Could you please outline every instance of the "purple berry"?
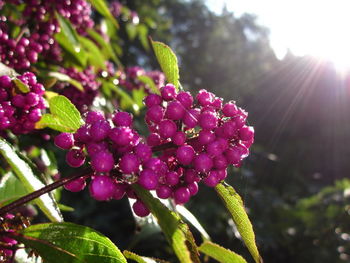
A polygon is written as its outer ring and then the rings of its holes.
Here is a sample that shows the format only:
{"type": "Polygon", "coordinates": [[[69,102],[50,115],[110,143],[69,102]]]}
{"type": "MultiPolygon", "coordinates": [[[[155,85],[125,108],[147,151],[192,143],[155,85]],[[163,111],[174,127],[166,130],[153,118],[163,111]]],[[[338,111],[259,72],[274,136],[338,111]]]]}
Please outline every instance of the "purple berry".
{"type": "Polygon", "coordinates": [[[108,149],[108,145],[106,141],[101,141],[103,142],[91,142],[87,144],[86,143],[86,148],[88,153],[91,157],[97,153],[101,152],[102,151],[106,151],[108,149]]]}
{"type": "Polygon", "coordinates": [[[201,90],[200,90],[196,97],[196,100],[197,98],[199,104],[204,107],[207,106],[209,106],[212,102],[213,98],[213,94],[203,89],[201,90]]]}
{"type": "Polygon", "coordinates": [[[132,130],[128,127],[118,127],[111,129],[109,133],[109,137],[116,145],[121,146],[125,146],[130,144],[133,138],[133,134],[132,130]]]}
{"type": "Polygon", "coordinates": [[[161,142],[161,140],[159,134],[155,133],[151,133],[147,138],[147,144],[152,147],[152,146],[156,146],[160,144],[161,142]]]}
{"type": "Polygon", "coordinates": [[[165,114],[166,117],[172,120],[178,120],[182,119],[186,111],[184,107],[180,102],[175,100],[169,103],[168,103],[165,114]]]}
{"type": "Polygon", "coordinates": [[[174,136],[172,138],[172,142],[176,145],[180,146],[184,144],[186,141],[186,134],[184,132],[180,131],[176,132],[174,136]]]}
{"type": "Polygon", "coordinates": [[[251,126],[243,126],[239,131],[239,136],[242,141],[249,141],[253,139],[254,135],[254,128],[251,126]]]}
{"type": "Polygon", "coordinates": [[[151,158],[152,156],[152,150],[148,145],[141,143],[139,143],[135,148],[135,153],[137,156],[141,161],[145,161],[151,158]]]}
{"type": "Polygon", "coordinates": [[[179,101],[184,107],[188,109],[191,108],[191,107],[193,103],[193,99],[192,95],[188,92],[183,92],[185,91],[178,93],[177,98],[176,96],[177,101],[179,101]]]}
{"type": "Polygon", "coordinates": [[[116,184],[115,185],[115,190],[113,195],[113,199],[119,200],[123,198],[126,192],[126,186],[122,184],[118,183],[116,184]]]}
{"type": "Polygon", "coordinates": [[[73,147],[74,143],[74,137],[72,133],[61,133],[55,137],[54,142],[56,146],[62,149],[66,149],[67,150],[73,147]]]}
{"type": "Polygon", "coordinates": [[[209,130],[201,130],[199,133],[198,139],[200,144],[205,145],[214,141],[215,140],[215,136],[214,132],[213,132],[209,130]]]}
{"type": "Polygon", "coordinates": [[[114,115],[112,120],[115,125],[118,126],[124,126],[131,127],[132,123],[132,115],[126,112],[116,112],[114,115]]]}
{"type": "Polygon", "coordinates": [[[105,120],[104,114],[101,112],[91,111],[87,113],[86,119],[86,123],[91,124],[92,124],[98,121],[102,121],[105,120]]]}
{"type": "Polygon", "coordinates": [[[167,101],[169,101],[175,98],[176,96],[176,89],[174,85],[172,84],[167,84],[167,85],[161,88],[161,94],[163,99],[167,101]]]}
{"type": "Polygon", "coordinates": [[[66,155],[66,162],[72,167],[79,167],[83,165],[85,161],[85,157],[83,152],[81,150],[77,149],[73,149],[69,151],[68,151],[66,155]]]}
{"type": "Polygon", "coordinates": [[[135,173],[139,171],[140,162],[136,155],[134,154],[128,153],[130,154],[126,154],[120,159],[119,166],[119,167],[122,173],[127,174],[135,173]]]}
{"type": "Polygon", "coordinates": [[[209,171],[213,167],[213,163],[212,158],[210,158],[208,154],[204,153],[202,153],[194,157],[194,166],[196,170],[196,171],[205,173],[209,171]]]}
{"type": "Polygon", "coordinates": [[[178,204],[183,204],[189,201],[191,195],[189,189],[186,187],[180,187],[176,189],[173,194],[175,202],[178,204]]]}
{"type": "Polygon", "coordinates": [[[227,117],[231,117],[235,116],[238,112],[238,109],[234,102],[229,102],[224,105],[222,110],[223,114],[227,117]]]}
{"type": "Polygon", "coordinates": [[[197,109],[191,109],[186,112],[183,119],[183,123],[189,128],[193,128],[198,124],[198,120],[200,115],[200,110],[196,108],[197,109]]]}
{"type": "Polygon", "coordinates": [[[166,184],[168,184],[170,186],[174,186],[178,184],[179,182],[179,174],[173,171],[171,171],[166,174],[165,179],[166,184]]]}
{"type": "Polygon", "coordinates": [[[9,76],[5,75],[1,76],[0,77],[0,87],[4,88],[6,89],[11,87],[11,78],[9,76]]]}
{"type": "Polygon", "coordinates": [[[91,139],[92,139],[97,142],[105,139],[108,135],[111,128],[108,122],[109,121],[102,120],[100,120],[95,122],[91,125],[90,132],[91,139]]]}
{"type": "Polygon", "coordinates": [[[146,169],[140,173],[138,180],[138,183],[144,188],[148,190],[154,190],[157,188],[158,184],[158,178],[157,174],[154,171],[146,169]]]}
{"type": "Polygon", "coordinates": [[[149,210],[143,202],[139,200],[137,200],[133,205],[132,207],[135,214],[140,217],[144,217],[150,214],[150,211],[149,210]]]}
{"type": "Polygon", "coordinates": [[[165,138],[170,138],[175,135],[176,131],[177,131],[177,127],[175,123],[171,120],[162,120],[159,125],[159,134],[162,138],[167,139],[165,138]]]}
{"type": "Polygon", "coordinates": [[[172,189],[168,186],[164,185],[160,185],[156,190],[156,193],[159,198],[166,199],[170,197],[172,193],[172,189]]]}
{"type": "Polygon", "coordinates": [[[91,165],[94,171],[98,172],[99,173],[105,173],[109,172],[113,169],[114,165],[114,160],[113,156],[110,152],[106,151],[101,151],[91,156],[91,165]]]}
{"type": "Polygon", "coordinates": [[[188,184],[187,188],[189,189],[191,197],[192,196],[193,196],[197,194],[199,189],[198,187],[198,183],[197,182],[193,182],[189,184],[188,184]]]}
{"type": "Polygon", "coordinates": [[[195,152],[192,146],[188,145],[184,145],[184,146],[179,147],[176,152],[176,157],[179,163],[185,165],[189,165],[192,161],[195,155],[195,152]]]}
{"type": "Polygon", "coordinates": [[[216,171],[210,171],[208,175],[208,176],[203,179],[204,184],[205,184],[210,187],[214,187],[219,183],[219,179],[216,171]]]}
{"type": "Polygon", "coordinates": [[[145,98],[144,103],[146,106],[147,107],[149,108],[155,105],[160,105],[162,101],[162,99],[159,95],[155,94],[151,94],[149,95],[145,98]]]}
{"type": "Polygon", "coordinates": [[[84,178],[83,177],[79,177],[81,178],[76,179],[65,184],[64,187],[67,190],[73,192],[78,192],[83,190],[86,186],[86,182],[84,178]]]}
{"type": "Polygon", "coordinates": [[[164,108],[159,105],[155,105],[148,109],[147,113],[146,111],[146,116],[147,118],[155,123],[158,123],[163,119],[164,115],[164,108]]]}
{"type": "Polygon", "coordinates": [[[97,176],[92,179],[92,180],[89,187],[90,193],[93,198],[99,201],[106,201],[112,198],[114,194],[116,186],[114,180],[108,176],[97,176]]]}
{"type": "Polygon", "coordinates": [[[204,129],[206,129],[210,130],[216,128],[217,124],[217,119],[216,115],[212,112],[207,111],[202,113],[201,113],[198,120],[199,125],[204,129]]]}

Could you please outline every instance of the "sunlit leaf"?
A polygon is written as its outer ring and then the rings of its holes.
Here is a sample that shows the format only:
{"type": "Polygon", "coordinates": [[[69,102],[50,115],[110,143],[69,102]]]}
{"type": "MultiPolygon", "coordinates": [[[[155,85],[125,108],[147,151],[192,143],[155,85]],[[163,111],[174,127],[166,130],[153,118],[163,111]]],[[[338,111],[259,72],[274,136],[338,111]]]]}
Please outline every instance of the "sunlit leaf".
{"type": "Polygon", "coordinates": [[[23,82],[19,79],[18,78],[14,78],[12,81],[21,93],[26,93],[30,92],[30,89],[28,85],[23,82]]]}
{"type": "Polygon", "coordinates": [[[218,194],[231,214],[234,222],[245,244],[250,252],[256,263],[262,262],[259,252],[256,245],[255,236],[252,225],[245,210],[242,199],[239,195],[234,189],[234,188],[229,185],[223,183],[219,183],[215,188],[218,194]]]}
{"type": "MultiPolygon", "coordinates": [[[[26,160],[23,155],[16,151],[13,146],[3,139],[0,139],[0,152],[9,164],[22,183],[28,192],[32,192],[41,188],[45,186],[37,177],[34,172],[30,164],[26,160]]],[[[51,221],[58,222],[63,220],[62,216],[52,195],[48,194],[45,194],[34,200],[39,207],[46,215],[51,221]]]]}
{"type": "Polygon", "coordinates": [[[11,172],[7,173],[1,177],[0,184],[0,206],[3,205],[7,204],[8,201],[12,200],[12,201],[17,199],[27,194],[28,192],[21,181],[11,172]]]}
{"type": "Polygon", "coordinates": [[[145,49],[147,51],[149,51],[150,48],[148,38],[148,30],[147,26],[143,24],[139,24],[137,27],[138,32],[138,36],[140,41],[142,45],[145,49]]]}
{"type": "Polygon", "coordinates": [[[198,230],[201,234],[203,238],[203,239],[210,240],[210,236],[209,235],[203,227],[198,220],[186,207],[180,205],[176,207],[176,211],[186,220],[198,230]]]}
{"type": "Polygon", "coordinates": [[[165,205],[161,203],[159,199],[153,197],[151,193],[136,185],[135,184],[134,188],[139,198],[144,202],[151,212],[157,219],[158,223],[166,237],[169,243],[172,247],[174,251],[180,262],[185,263],[199,262],[198,251],[193,237],[188,227],[180,218],[177,214],[169,210],[165,205]]]}
{"type": "Polygon", "coordinates": [[[72,26],[69,20],[66,19],[57,13],[56,12],[56,16],[59,22],[61,29],[60,33],[55,34],[55,38],[60,45],[75,58],[75,59],[81,66],[85,66],[87,61],[86,53],[84,51],[81,46],[79,41],[77,32],[75,30],[72,26]]]}
{"type": "Polygon", "coordinates": [[[106,2],[103,0],[89,0],[89,1],[94,8],[103,16],[107,18],[113,23],[116,28],[119,28],[119,25],[116,19],[115,18],[111,13],[106,2]]]}
{"type": "Polygon", "coordinates": [[[16,239],[33,249],[42,257],[45,262],[56,263],[60,263],[64,262],[75,263],[127,263],[126,259],[116,246],[111,241],[111,240],[102,234],[88,227],[83,226],[70,223],[47,223],[43,224],[33,225],[25,229],[14,237],[16,239]]]}
{"type": "Polygon", "coordinates": [[[152,93],[159,94],[160,94],[160,91],[155,84],[152,78],[146,75],[140,75],[142,76],[138,76],[137,79],[142,82],[148,86],[152,93]]]}
{"type": "Polygon", "coordinates": [[[80,127],[83,122],[80,113],[76,108],[69,100],[69,99],[61,95],[52,97],[49,101],[49,107],[51,113],[43,115],[40,121],[36,123],[36,128],[39,129],[47,127],[62,132],[74,132],[80,127]]]}
{"type": "Polygon", "coordinates": [[[79,37],[79,40],[82,46],[86,49],[88,58],[89,64],[93,65],[97,68],[104,69],[106,69],[106,65],[105,62],[106,60],[101,52],[101,51],[96,45],[94,42],[84,37],[79,37]]]}
{"type": "Polygon", "coordinates": [[[58,72],[50,72],[49,71],[48,76],[53,77],[60,81],[65,82],[67,82],[71,84],[79,90],[82,91],[84,91],[84,89],[81,83],[78,81],[65,74],[58,72]]]}
{"type": "Polygon", "coordinates": [[[179,71],[177,59],[176,55],[174,53],[169,46],[168,46],[163,43],[151,40],[152,46],[159,64],[160,64],[162,70],[166,77],[168,82],[174,84],[176,88],[179,88],[179,71]]]}
{"type": "Polygon", "coordinates": [[[199,249],[199,251],[213,258],[219,262],[224,263],[229,263],[227,262],[234,263],[247,263],[245,259],[241,256],[228,249],[227,249],[209,241],[205,241],[198,249],[199,249]]]}
{"type": "Polygon", "coordinates": [[[123,252],[124,256],[128,259],[130,259],[137,262],[138,263],[170,263],[167,261],[158,259],[147,257],[140,256],[132,252],[125,250],[123,252]]]}

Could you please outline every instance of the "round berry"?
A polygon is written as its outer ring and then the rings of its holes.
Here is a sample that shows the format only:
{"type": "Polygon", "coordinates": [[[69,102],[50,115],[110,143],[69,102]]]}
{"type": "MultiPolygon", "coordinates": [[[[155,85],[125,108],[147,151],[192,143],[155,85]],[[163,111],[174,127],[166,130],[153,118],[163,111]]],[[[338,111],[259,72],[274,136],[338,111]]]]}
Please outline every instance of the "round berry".
{"type": "Polygon", "coordinates": [[[186,187],[180,187],[176,189],[173,194],[175,202],[178,204],[183,204],[189,201],[191,195],[189,189],[186,187]]]}
{"type": "Polygon", "coordinates": [[[210,158],[208,154],[204,153],[202,153],[194,157],[194,167],[196,170],[196,171],[205,173],[209,171],[213,167],[213,163],[212,158],[210,158]]]}
{"type": "Polygon", "coordinates": [[[97,176],[92,179],[92,180],[89,187],[90,193],[93,198],[99,201],[106,201],[112,198],[114,194],[116,186],[114,180],[108,176],[97,176]]]}
{"type": "Polygon", "coordinates": [[[139,171],[140,162],[136,155],[134,154],[128,153],[130,154],[126,154],[120,159],[119,166],[119,167],[122,173],[127,174],[135,173],[139,171]]]}
{"type": "Polygon", "coordinates": [[[112,170],[114,166],[114,160],[113,156],[110,152],[106,151],[101,151],[91,156],[91,165],[94,171],[98,172],[99,173],[106,173],[112,170]]]}
{"type": "Polygon", "coordinates": [[[100,120],[95,122],[91,125],[90,131],[90,135],[93,140],[97,142],[105,139],[108,135],[111,128],[107,120],[100,120]]]}
{"type": "Polygon", "coordinates": [[[219,179],[216,171],[210,171],[208,175],[208,176],[203,179],[204,184],[205,184],[210,187],[214,187],[219,183],[219,179]]]}
{"type": "Polygon", "coordinates": [[[177,131],[177,127],[175,123],[171,120],[162,120],[159,125],[159,135],[163,138],[170,138],[175,135],[176,131],[177,131]]]}
{"type": "Polygon", "coordinates": [[[176,157],[179,163],[185,165],[189,165],[192,161],[195,155],[195,152],[192,146],[188,145],[184,145],[184,146],[179,147],[176,152],[176,157]]]}
{"type": "Polygon", "coordinates": [[[172,189],[168,186],[164,185],[160,185],[156,190],[156,193],[159,198],[166,199],[170,197],[172,193],[172,189]]]}
{"type": "Polygon", "coordinates": [[[66,149],[67,150],[73,147],[74,143],[74,137],[72,133],[61,133],[55,137],[54,142],[56,146],[62,149],[66,149]]]}
{"type": "Polygon", "coordinates": [[[178,93],[177,98],[176,96],[177,101],[179,101],[184,107],[188,109],[191,108],[191,107],[193,103],[193,99],[192,95],[188,92],[183,92],[185,91],[178,93]]]}
{"type": "Polygon", "coordinates": [[[116,112],[114,115],[112,120],[115,125],[118,126],[124,126],[131,127],[132,123],[132,118],[131,114],[130,114],[126,112],[116,112]]]}
{"type": "Polygon", "coordinates": [[[238,112],[238,109],[235,103],[233,102],[229,102],[224,105],[222,110],[223,114],[227,117],[231,117],[235,116],[238,112]]]}
{"type": "Polygon", "coordinates": [[[151,158],[152,156],[152,150],[148,145],[141,143],[139,143],[135,148],[135,153],[137,156],[141,161],[145,161],[151,158]]]}
{"type": "Polygon", "coordinates": [[[193,196],[197,194],[199,189],[198,184],[197,182],[191,182],[193,183],[189,183],[187,187],[189,189],[191,197],[192,196],[193,196]]]}
{"type": "Polygon", "coordinates": [[[178,184],[179,182],[179,174],[173,171],[171,171],[166,174],[165,179],[166,184],[168,184],[170,186],[174,186],[178,184]]]}
{"type": "Polygon", "coordinates": [[[180,131],[176,132],[174,136],[172,138],[172,142],[176,145],[180,146],[184,144],[186,141],[186,134],[184,132],[180,131]]]}
{"type": "Polygon", "coordinates": [[[200,114],[200,110],[196,108],[197,109],[191,109],[186,112],[183,119],[183,123],[189,128],[194,128],[198,123],[199,116],[200,114]]]}
{"type": "Polygon", "coordinates": [[[76,179],[65,184],[64,187],[67,190],[73,192],[78,192],[83,190],[86,186],[86,182],[84,178],[83,177],[79,177],[81,178],[76,179]]]}
{"type": "Polygon", "coordinates": [[[163,99],[167,101],[169,101],[175,98],[176,96],[176,89],[174,85],[172,84],[167,84],[167,85],[161,88],[161,94],[163,99]]]}
{"type": "Polygon", "coordinates": [[[123,198],[126,192],[126,186],[122,184],[118,183],[116,185],[115,183],[115,188],[113,196],[114,199],[119,200],[123,198]]]}
{"type": "Polygon", "coordinates": [[[162,106],[158,105],[155,105],[148,109],[147,113],[146,111],[146,116],[147,118],[155,123],[158,123],[163,119],[164,115],[164,108],[162,106]]]}
{"type": "Polygon", "coordinates": [[[199,133],[198,140],[200,144],[205,145],[214,141],[215,140],[215,136],[214,132],[213,132],[209,130],[201,130],[199,133]]]}
{"type": "Polygon", "coordinates": [[[133,206],[132,207],[135,214],[140,217],[144,217],[149,215],[150,213],[149,209],[146,206],[142,201],[138,200],[133,204],[133,206]]]}
{"type": "Polygon", "coordinates": [[[149,108],[155,105],[160,105],[162,101],[162,99],[159,95],[155,94],[151,94],[147,96],[144,100],[144,104],[149,108]]]}
{"type": "Polygon", "coordinates": [[[198,120],[199,125],[204,129],[206,129],[210,130],[216,128],[217,124],[217,118],[215,114],[215,113],[207,111],[202,113],[201,113],[198,120]]]}
{"type": "Polygon", "coordinates": [[[148,190],[154,190],[157,188],[158,182],[158,178],[157,174],[154,171],[146,169],[140,173],[138,180],[138,183],[144,188],[148,190]]]}
{"type": "Polygon", "coordinates": [[[182,119],[186,111],[184,107],[180,102],[175,100],[175,101],[170,102],[167,106],[165,114],[166,117],[172,120],[178,120],[182,119]]]}
{"type": "Polygon", "coordinates": [[[86,123],[91,124],[92,124],[98,121],[102,121],[105,120],[104,114],[101,112],[93,111],[91,111],[87,113],[86,119],[86,123]]]}
{"type": "Polygon", "coordinates": [[[85,156],[83,152],[81,150],[77,149],[73,149],[69,151],[68,151],[66,155],[66,162],[72,167],[79,167],[83,165],[85,161],[85,156]]]}
{"type": "Polygon", "coordinates": [[[239,131],[239,136],[242,141],[249,141],[253,139],[254,135],[254,128],[251,126],[243,126],[239,131]]]}

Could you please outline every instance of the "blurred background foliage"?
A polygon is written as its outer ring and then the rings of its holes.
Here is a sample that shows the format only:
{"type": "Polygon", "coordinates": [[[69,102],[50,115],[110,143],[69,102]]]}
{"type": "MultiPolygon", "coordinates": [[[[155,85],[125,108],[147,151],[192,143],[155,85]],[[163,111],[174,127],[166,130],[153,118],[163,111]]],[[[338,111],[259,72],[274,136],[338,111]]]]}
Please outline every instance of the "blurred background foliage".
{"type": "MultiPolygon", "coordinates": [[[[186,89],[195,90],[205,88],[228,100],[234,99],[249,112],[249,121],[256,129],[256,140],[249,158],[244,163],[242,168],[232,170],[228,181],[236,188],[243,198],[256,232],[258,245],[265,262],[349,262],[350,223],[349,212],[350,183],[348,179],[350,168],[349,82],[346,77],[340,78],[330,62],[318,61],[311,57],[296,57],[288,53],[283,60],[278,60],[269,44],[269,30],[258,25],[254,16],[249,14],[238,17],[224,9],[220,16],[209,10],[202,0],[135,0],[120,2],[132,10],[136,10],[141,20],[147,22],[150,36],[155,40],[163,41],[172,47],[179,59],[181,82],[186,89]]],[[[134,222],[127,200],[100,203],[93,200],[86,193],[80,194],[64,192],[63,203],[70,204],[76,211],[65,213],[66,220],[93,227],[106,234],[122,249],[129,249],[143,255],[169,259],[173,257],[169,248],[164,246],[165,240],[155,225],[147,224],[140,229],[141,222],[134,222]]],[[[249,258],[246,250],[242,246],[232,221],[212,189],[202,186],[200,192],[187,206],[201,222],[214,241],[249,258]]],[[[128,41],[127,35],[134,29],[121,25],[122,52],[121,61],[126,66],[137,65],[152,68],[159,68],[151,50],[145,51],[141,41],[128,41]]],[[[200,234],[193,230],[199,238],[200,234]]]]}

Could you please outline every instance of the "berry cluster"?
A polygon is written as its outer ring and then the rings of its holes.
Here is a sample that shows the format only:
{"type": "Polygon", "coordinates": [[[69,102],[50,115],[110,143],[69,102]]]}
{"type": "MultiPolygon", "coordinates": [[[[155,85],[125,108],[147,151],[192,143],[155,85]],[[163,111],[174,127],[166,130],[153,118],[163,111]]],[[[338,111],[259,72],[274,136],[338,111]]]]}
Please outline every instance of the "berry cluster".
{"type": "Polygon", "coordinates": [[[84,34],[87,28],[93,27],[94,23],[91,17],[91,5],[84,0],[68,0],[62,1],[56,0],[11,1],[11,3],[17,5],[24,5],[23,15],[21,19],[17,21],[18,25],[22,28],[26,27],[25,34],[18,39],[9,38],[9,33],[5,25],[6,17],[2,17],[0,20],[4,25],[0,25],[0,58],[1,62],[19,71],[30,69],[30,66],[38,61],[38,54],[41,54],[42,58],[47,61],[61,61],[61,50],[54,38],[54,34],[60,31],[59,23],[55,17],[55,12],[70,20],[80,34],[84,34]]]}
{"type": "Polygon", "coordinates": [[[227,176],[227,167],[231,164],[238,167],[243,159],[248,156],[250,146],[253,142],[254,134],[253,128],[245,125],[247,113],[231,101],[223,105],[223,99],[215,97],[212,93],[202,89],[196,97],[196,103],[189,92],[181,92],[177,93],[175,88],[171,83],[161,88],[161,95],[151,94],[145,98],[145,104],[148,109],[145,118],[151,133],[147,139],[148,146],[156,147],[167,143],[175,148],[162,152],[160,159],[165,163],[169,171],[163,181],[158,182],[163,185],[158,186],[157,193],[160,198],[164,197],[160,190],[165,188],[177,203],[186,203],[198,190],[198,182],[202,180],[207,186],[214,187],[227,176]]]}
{"type": "MultiPolygon", "coordinates": [[[[130,187],[131,184],[136,182],[141,169],[152,156],[152,152],[150,147],[140,141],[140,137],[136,131],[132,129],[132,117],[129,113],[123,112],[117,112],[113,115],[112,120],[106,120],[102,113],[96,112],[88,112],[86,115],[86,123],[77,130],[75,134],[67,133],[62,133],[55,137],[55,145],[63,149],[69,150],[66,155],[66,160],[69,165],[73,167],[81,167],[85,162],[88,155],[90,159],[90,164],[93,171],[91,175],[92,179],[89,186],[91,196],[97,200],[121,199],[126,193],[129,197],[137,198],[130,187]]],[[[73,192],[80,191],[86,187],[86,178],[82,177],[65,185],[65,188],[73,192]]],[[[138,200],[135,204],[134,210],[137,215],[146,216],[149,212],[142,202],[138,200]]]]}
{"type": "MultiPolygon", "coordinates": [[[[249,152],[248,148],[253,142],[254,132],[253,128],[245,125],[247,114],[243,109],[237,107],[233,101],[223,104],[221,99],[202,89],[196,97],[196,103],[189,92],[176,92],[174,85],[168,84],[161,89],[161,95],[151,94],[146,97],[144,102],[148,109],[145,118],[151,133],[147,139],[147,144],[142,142],[137,132],[132,129],[132,116],[125,112],[116,112],[109,122],[101,113],[89,112],[86,116],[86,124],[79,128],[75,134],[62,133],[55,138],[55,144],[60,148],[69,150],[66,156],[67,163],[74,168],[85,164],[86,154],[90,157],[90,163],[93,171],[90,186],[91,196],[98,200],[121,199],[126,193],[129,198],[137,198],[131,187],[135,182],[147,190],[155,190],[158,197],[163,199],[172,198],[178,204],[184,204],[194,195],[198,192],[198,183],[201,181],[212,188],[227,177],[227,167],[231,164],[238,167],[249,152]],[[152,157],[153,152],[160,152],[159,157],[152,157]]],[[[85,176],[65,185],[68,190],[79,191],[86,187],[85,176]]],[[[140,216],[147,216],[150,210],[138,199],[133,206],[134,212],[140,216]]]]}
{"type": "Polygon", "coordinates": [[[42,84],[37,82],[36,77],[33,73],[27,72],[16,78],[21,81],[29,88],[29,92],[25,93],[21,92],[10,77],[5,75],[0,77],[0,130],[10,129],[14,134],[25,134],[31,132],[34,128],[36,122],[40,120],[43,110],[47,107],[43,95],[45,90],[42,84]]]}
{"type": "Polygon", "coordinates": [[[23,229],[29,226],[29,220],[19,214],[14,215],[7,213],[4,217],[0,217],[0,262],[9,263],[13,262],[14,255],[18,247],[18,243],[16,240],[9,236],[9,234],[14,233],[23,229]]]}
{"type": "Polygon", "coordinates": [[[61,82],[55,85],[54,89],[59,93],[69,98],[71,102],[75,105],[80,112],[84,113],[89,109],[98,93],[98,90],[101,84],[95,80],[96,76],[92,67],[87,67],[84,71],[80,72],[75,68],[61,69],[61,72],[67,75],[81,83],[84,89],[83,91],[80,90],[75,86],[66,82],[61,82]]]}
{"type": "Polygon", "coordinates": [[[138,79],[139,76],[146,76],[152,79],[154,83],[158,89],[162,87],[165,83],[165,77],[163,73],[159,71],[146,71],[142,68],[137,66],[132,67],[126,68],[125,73],[120,73],[119,80],[119,84],[129,90],[144,88],[146,92],[150,92],[150,87],[143,82],[138,79]]]}

